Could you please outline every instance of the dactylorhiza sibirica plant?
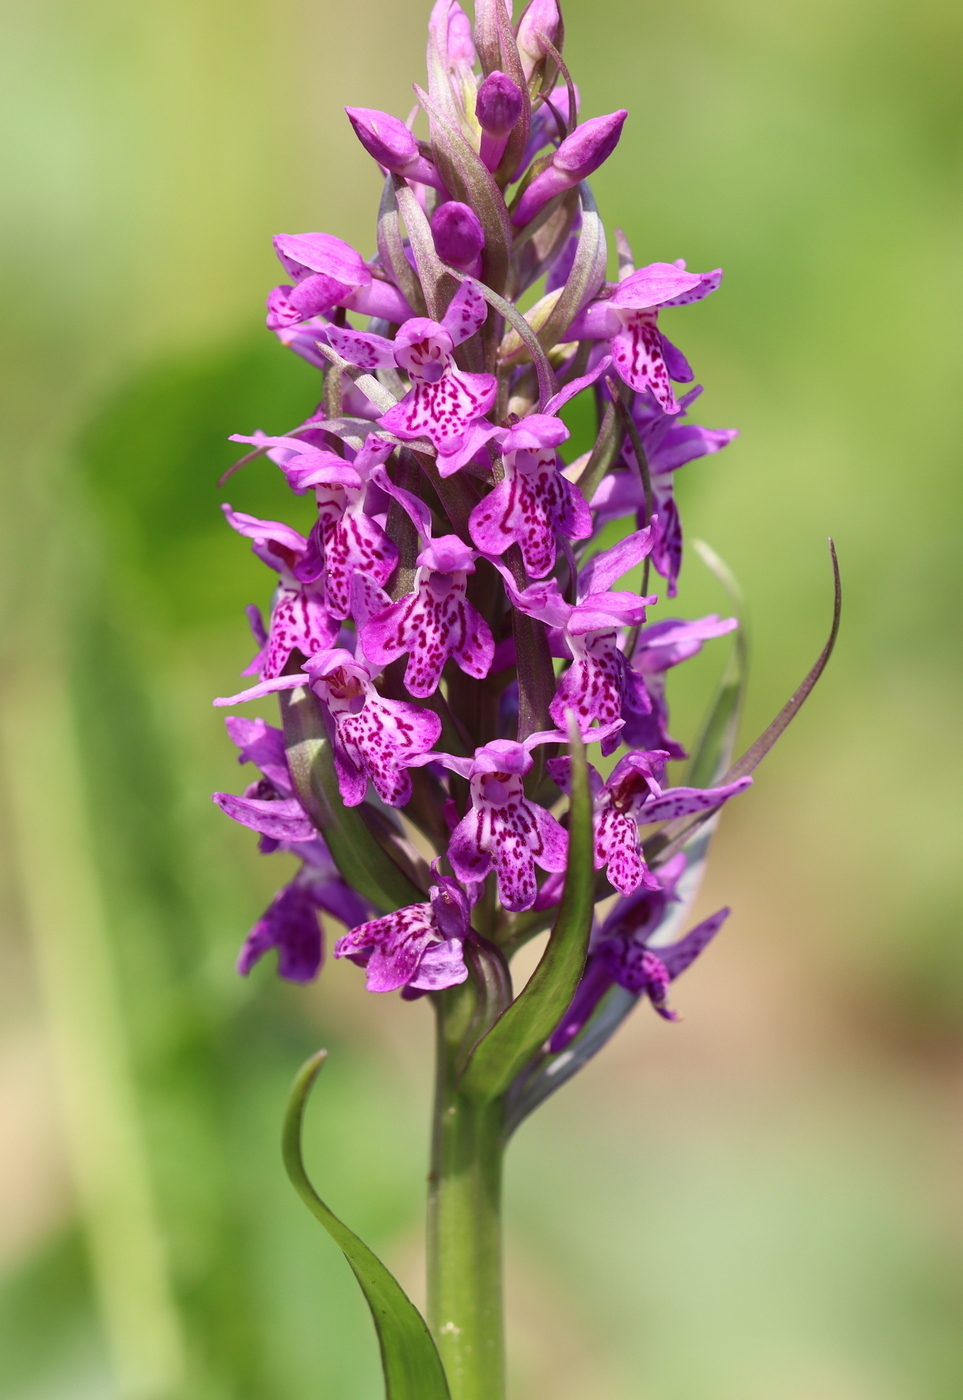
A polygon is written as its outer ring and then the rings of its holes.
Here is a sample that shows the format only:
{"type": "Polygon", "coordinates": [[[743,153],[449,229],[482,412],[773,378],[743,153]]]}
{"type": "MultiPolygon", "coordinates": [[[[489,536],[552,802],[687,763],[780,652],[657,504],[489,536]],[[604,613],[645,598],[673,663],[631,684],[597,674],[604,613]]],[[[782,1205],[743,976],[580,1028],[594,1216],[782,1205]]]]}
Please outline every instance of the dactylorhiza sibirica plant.
{"type": "MultiPolygon", "coordinates": [[[[724,925],[726,908],[690,928],[688,916],[721,807],[752,784],[751,771],[800,706],[829,657],[839,616],[818,662],[770,728],[737,763],[730,762],[745,679],[745,648],[736,617],[648,618],[660,595],[674,598],[684,544],[672,483],[679,467],[728,445],[735,432],[701,427],[688,419],[700,391],[686,357],[662,332],[660,311],[694,304],[720,288],[721,271],[691,272],[683,260],[636,265],[626,237],[616,232],[613,281],[607,279],[609,249],[587,178],[616,151],[627,112],[580,117],[579,96],[562,58],[564,27],[556,0],[533,0],[514,26],[504,0],[478,0],[473,25],[456,0],[437,0],[429,20],[428,81],[408,122],[378,110],[348,108],[348,120],[383,178],[375,254],[367,259],[332,233],[279,234],[273,242],[286,279],[268,295],[268,328],[320,372],[319,407],[306,421],[276,435],[236,436],[281,471],[295,494],[314,493],[318,512],[309,533],[224,508],[229,523],[278,577],[268,620],[248,609],[259,652],[245,672],[255,683],[221,705],[278,695],[281,724],[231,716],[228,734],[259,775],[241,796],[215,794],[226,814],[259,833],[261,850],[293,852],[301,866],[248,935],[238,962],[242,974],[273,948],[281,977],[307,983],[323,965],[322,913],[347,927],[332,951],[363,969],[369,991],[432,1000],[439,1033],[429,1201],[427,1325],[379,1260],[324,1206],[307,1179],[300,1155],[301,1114],[320,1054],[298,1076],[284,1133],[285,1158],[298,1189],[344,1250],[374,1312],[390,1400],[498,1400],[504,1393],[500,1220],[501,1162],[507,1139],[528,1113],[586,1063],[641,999],[672,1021],[671,985],[724,925]],[[666,673],[730,632],[732,651],[683,785],[666,785],[666,765],[689,756],[669,730],[666,673]],[[580,396],[596,415],[595,446],[572,459],[563,410],[580,396]],[[509,965],[516,950],[545,929],[551,932],[534,974],[516,994],[509,965]],[[420,112],[429,139],[412,130],[420,112]]],[[[703,546],[703,556],[725,582],[726,568],[703,546]]]]}

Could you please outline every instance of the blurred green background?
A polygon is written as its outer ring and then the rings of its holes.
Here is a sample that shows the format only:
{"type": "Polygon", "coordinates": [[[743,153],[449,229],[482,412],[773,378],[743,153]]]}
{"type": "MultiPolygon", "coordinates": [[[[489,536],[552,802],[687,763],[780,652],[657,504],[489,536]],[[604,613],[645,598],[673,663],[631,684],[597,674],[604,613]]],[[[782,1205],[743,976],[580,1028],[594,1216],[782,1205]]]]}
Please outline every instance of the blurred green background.
{"type": "MultiPolygon", "coordinates": [[[[5,134],[2,214],[3,580],[0,1013],[0,1395],[5,1400],[372,1400],[381,1393],[371,1324],[347,1267],[289,1190],[276,1149],[282,1103],[294,1067],[321,1042],[332,1051],[312,1112],[310,1156],[323,1191],[418,1296],[430,1065],[428,1009],[365,996],[357,968],[335,965],[309,990],[279,985],[266,965],[244,983],[232,973],[237,945],[286,871],[211,806],[208,792],[244,782],[209,697],[229,690],[251,651],[241,606],[269,597],[265,571],[221,523],[216,477],[233,456],[227,433],[288,429],[313,405],[315,377],[262,330],[262,297],[277,278],[270,234],[324,228],[371,252],[379,181],[340,113],[346,102],[406,113],[422,69],[427,3],[317,0],[5,0],[1,94],[5,134]]],[[[687,533],[708,539],[738,571],[750,603],[754,658],[745,737],[765,725],[813,660],[829,622],[827,537],[836,536],[847,592],[840,648],[819,690],[744,800],[728,812],[699,909],[735,906],[723,937],[675,990],[684,1023],[670,1027],[643,1009],[599,1059],[521,1131],[509,1158],[507,1204],[512,1400],[957,1400],[963,1392],[963,941],[960,928],[961,154],[963,11],[949,0],[687,0],[670,7],[568,0],[566,50],[588,114],[631,108],[619,153],[594,182],[606,223],[626,227],[639,258],[727,269],[721,293],[667,320],[707,385],[699,420],[744,434],[725,454],[688,467],[679,482],[687,533]]],[[[688,737],[723,657],[711,651],[675,680],[677,728],[688,737]]],[[[235,507],[294,518],[271,470],[256,464],[229,484],[235,507]]],[[[726,605],[691,551],[680,605],[690,613],[726,605]]]]}

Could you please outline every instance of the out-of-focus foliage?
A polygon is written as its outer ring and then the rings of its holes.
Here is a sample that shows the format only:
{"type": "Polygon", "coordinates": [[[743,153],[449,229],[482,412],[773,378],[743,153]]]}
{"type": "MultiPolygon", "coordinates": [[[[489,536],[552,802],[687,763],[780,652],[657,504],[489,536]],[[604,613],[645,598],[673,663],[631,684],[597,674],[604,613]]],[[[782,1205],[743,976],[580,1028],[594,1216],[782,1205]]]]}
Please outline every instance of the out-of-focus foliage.
{"type": "MultiPolygon", "coordinates": [[[[370,251],[378,181],[339,113],[342,102],[408,111],[428,5],[320,0],[48,3],[8,8],[1,91],[10,135],[2,220],[4,674],[0,1083],[0,1398],[12,1400],[115,1396],[365,1400],[380,1393],[374,1335],[351,1278],[283,1179],[278,1146],[282,1101],[295,1066],[321,1042],[332,1052],[309,1122],[308,1156],[321,1191],[416,1293],[431,1036],[426,1008],[364,996],[356,969],[338,965],[308,991],[233,975],[236,946],[285,872],[209,804],[208,792],[244,781],[210,704],[250,658],[242,605],[267,601],[262,570],[220,520],[219,501],[271,516],[291,503],[263,461],[216,489],[236,431],[287,429],[313,404],[315,376],[258,329],[259,300],[274,280],[269,234],[322,227],[370,251]],[[84,1067],[108,1133],[100,1134],[70,1066],[84,1067]],[[111,1186],[120,1151],[129,1188],[111,1186]]],[[[761,730],[814,658],[828,625],[831,591],[824,536],[836,536],[846,587],[844,630],[830,672],[718,839],[704,909],[731,902],[737,911],[712,953],[678,985],[679,1028],[643,1014],[520,1134],[509,1161],[510,1310],[517,1399],[658,1396],[673,1400],[956,1400],[962,1385],[959,1081],[963,1065],[963,931],[960,926],[960,313],[961,12],[947,1],[764,5],[758,0],[692,0],[667,10],[569,0],[566,39],[587,114],[631,108],[619,153],[593,183],[607,224],[624,226],[640,257],[727,268],[722,291],[686,317],[684,349],[707,384],[702,421],[743,429],[739,442],[679,478],[684,521],[733,565],[749,597],[755,652],[745,736],[761,730]]],[[[710,648],[675,689],[678,728],[688,738],[722,661],[710,648]]],[[[690,553],[679,611],[724,607],[718,587],[690,553]]]]}

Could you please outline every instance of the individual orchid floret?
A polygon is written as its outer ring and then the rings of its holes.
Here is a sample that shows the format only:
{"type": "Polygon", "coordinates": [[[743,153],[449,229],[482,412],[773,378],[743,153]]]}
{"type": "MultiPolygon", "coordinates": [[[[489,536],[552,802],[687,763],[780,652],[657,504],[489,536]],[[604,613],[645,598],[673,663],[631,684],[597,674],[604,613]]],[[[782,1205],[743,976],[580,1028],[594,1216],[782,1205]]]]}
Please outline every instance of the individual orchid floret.
{"type": "Polygon", "coordinates": [[[512,223],[517,227],[522,227],[535,217],[549,200],[575,186],[602,165],[612,153],[618,143],[628,112],[623,109],[608,115],[590,119],[578,126],[560,145],[546,168],[534,178],[524,191],[512,215],[512,223]]]}
{"type": "Polygon", "coordinates": [[[405,441],[428,437],[439,454],[439,471],[446,476],[458,468],[445,464],[445,456],[452,458],[463,445],[473,426],[481,421],[494,403],[498,383],[494,375],[459,371],[453,360],[453,348],[475,334],[487,318],[487,304],[472,279],[466,279],[453,299],[441,323],[425,318],[412,318],[401,325],[393,341],[379,335],[331,327],[328,333],[329,343],[348,362],[370,370],[382,366],[398,366],[410,376],[411,388],[404,398],[377,421],[381,426],[405,441]]]}
{"type": "Polygon", "coordinates": [[[273,947],[278,951],[278,974],[287,980],[302,983],[314,980],[323,962],[324,943],[319,914],[326,913],[348,926],[371,911],[365,902],[341,879],[322,842],[318,839],[297,849],[303,863],[295,877],[278,891],[268,908],[251,930],[242,946],[237,963],[239,974],[246,976],[258,960],[273,947]]]}
{"type": "Polygon", "coordinates": [[[718,288],[723,277],[720,269],[704,274],[689,273],[681,259],[677,264],[653,263],[639,270],[609,289],[610,295],[591,304],[573,323],[567,333],[572,339],[598,338],[608,340],[614,364],[623,381],[639,393],[650,391],[665,413],[675,415],[682,411],[682,405],[676,400],[671,381],[691,382],[694,374],[685,357],[658,329],[658,310],[663,307],[684,305],[700,300],[718,288]]]}
{"type": "Polygon", "coordinates": [[[347,957],[365,968],[367,990],[374,992],[389,992],[404,988],[419,992],[438,991],[464,982],[469,977],[462,948],[470,934],[471,905],[457,881],[439,874],[436,860],[432,865],[436,881],[429,889],[429,902],[403,907],[383,917],[361,924],[339,939],[335,947],[335,957],[347,957]]]}
{"type": "Polygon", "coordinates": [[[524,777],[534,765],[530,749],[541,743],[566,740],[563,732],[545,731],[530,735],[523,743],[499,738],[477,749],[471,759],[443,753],[428,755],[417,762],[437,762],[470,781],[470,809],[452,831],[447,856],[458,879],[467,885],[483,880],[493,868],[497,874],[498,897],[506,910],[519,911],[531,908],[537,893],[535,866],[558,873],[566,868],[568,835],[548,811],[524,795],[524,777]]]}
{"type": "Polygon", "coordinates": [[[297,568],[308,552],[309,542],[296,530],[280,522],[262,520],[224,505],[222,509],[229,524],[241,534],[253,540],[252,551],[280,575],[273,601],[269,625],[266,632],[256,623],[261,649],[243,674],[259,674],[262,681],[280,676],[292,651],[299,651],[306,656],[331,646],[339,628],[327,609],[324,589],[313,582],[304,582],[297,577],[297,568]]]}
{"type": "MultiPolygon", "coordinates": [[[[650,480],[652,511],[659,516],[652,556],[653,567],[668,581],[668,597],[675,597],[682,556],[682,529],[674,494],[674,471],[696,458],[718,452],[738,435],[737,430],[712,430],[680,420],[702,391],[698,386],[679,400],[680,415],[667,414],[650,393],[637,396],[632,407],[632,414],[644,452],[650,480]]],[[[621,455],[629,466],[604,477],[591,503],[599,524],[621,518],[634,509],[639,525],[644,524],[645,492],[631,436],[626,436],[621,455]]]]}
{"type": "Polygon", "coordinates": [[[492,430],[501,451],[505,477],[472,511],[468,526],[473,540],[480,550],[490,556],[502,556],[513,543],[519,545],[528,576],[538,580],[550,573],[555,563],[558,534],[569,540],[588,538],[592,532],[592,516],[580,491],[560,473],[556,447],[569,437],[569,431],[556,414],[573,396],[596,381],[611,364],[606,357],[590,373],[573,381],[546,403],[543,413],[529,415],[510,428],[492,430]]]}
{"type": "MultiPolygon", "coordinates": [[[[639,827],[715,809],[752,785],[751,776],[717,788],[700,789],[685,787],[662,789],[661,784],[665,766],[671,756],[665,751],[636,751],[623,756],[605,783],[594,768],[589,765],[594,809],[595,837],[595,866],[597,870],[607,869],[610,883],[623,895],[630,895],[641,887],[656,889],[659,883],[643,859],[639,827]]],[[[564,791],[568,791],[570,766],[568,757],[549,760],[549,772],[564,791]]]]}
{"type": "Polygon", "coordinates": [[[304,669],[335,727],[333,754],[341,794],[346,806],[358,806],[365,798],[369,779],[381,799],[389,806],[402,807],[410,800],[412,788],[407,766],[434,746],[441,731],[441,721],[435,714],[414,704],[383,698],[375,688],[371,669],[348,651],[340,648],[324,651],[306,661],[304,669]]]}
{"type": "Polygon", "coordinates": [[[666,945],[652,946],[652,941],[665,920],[669,906],[680,898],[675,889],[686,867],[686,856],[680,852],[657,871],[659,885],[654,889],[642,889],[632,897],[618,901],[594,938],[585,971],[572,1002],[549,1042],[552,1054],[562,1052],[588,1021],[603,996],[615,984],[637,996],[647,996],[658,1014],[670,1021],[679,1017],[667,1004],[668,986],[696,959],[722,927],[731,910],[724,907],[689,931],[683,938],[666,945]]]}
{"type": "Polygon", "coordinates": [[[556,560],[556,536],[561,535],[570,540],[587,538],[592,532],[592,515],[583,496],[559,471],[556,447],[569,437],[569,431],[558,417],[535,413],[521,420],[514,428],[495,432],[502,454],[505,477],[472,511],[468,525],[474,543],[486,554],[500,556],[515,542],[519,545],[528,575],[538,580],[551,572],[556,560]]]}
{"type": "Polygon", "coordinates": [[[516,38],[525,79],[530,82],[536,70],[548,55],[544,40],[555,46],[562,18],[556,0],[532,0],[519,21],[516,38]]]}
{"type": "Polygon", "coordinates": [[[739,626],[736,618],[720,619],[715,613],[693,620],[665,619],[639,631],[631,661],[632,669],[641,676],[651,703],[649,712],[635,711],[628,715],[621,739],[631,747],[665,750],[671,759],[680,760],[688,757],[686,749],[668,734],[668,709],[665,695],[667,670],[697,654],[705,641],[727,634],[739,626]]]}
{"type": "Polygon", "coordinates": [[[359,254],[342,240],[326,233],[308,233],[299,235],[278,234],[273,241],[278,258],[295,284],[276,287],[268,297],[268,328],[278,331],[341,307],[394,321],[403,321],[413,313],[400,292],[390,283],[375,278],[359,254]]]}
{"type": "Polygon", "coordinates": [[[239,763],[253,762],[261,771],[262,777],[247,788],[242,796],[221,792],[213,793],[213,800],[229,817],[260,833],[262,853],[270,853],[282,845],[289,849],[319,838],[316,829],[295,795],[285,750],[283,731],[259,719],[230,716],[225,720],[229,735],[239,750],[239,763]]]}
{"type": "Polygon", "coordinates": [[[458,270],[479,277],[481,270],[481,254],[486,242],[484,230],[478,217],[468,205],[452,200],[440,205],[433,216],[431,226],[436,251],[443,261],[458,270]]]}
{"type": "Polygon", "coordinates": [[[657,601],[656,596],[643,596],[627,591],[611,591],[609,586],[640,562],[651,550],[652,526],[624,537],[616,546],[595,556],[577,577],[577,604],[571,605],[563,597],[554,578],[533,584],[519,592],[506,568],[498,563],[513,602],[521,611],[559,630],[563,653],[572,656],[572,664],[560,679],[549,712],[553,721],[561,727],[567,710],[573,710],[583,737],[587,737],[595,720],[608,731],[602,739],[602,754],[612,753],[621,743],[619,732],[629,712],[649,712],[650,704],[641,675],[632,671],[619,645],[619,628],[637,626],[645,620],[646,607],[657,601]]]}
{"type": "MultiPolygon", "coordinates": [[[[385,461],[395,445],[376,434],[369,434],[352,462],[329,451],[309,445],[294,438],[273,438],[259,433],[246,438],[236,434],[235,439],[269,447],[292,487],[300,493],[313,487],[319,513],[306,546],[294,566],[295,577],[321,591],[330,616],[341,621],[349,615],[352,577],[357,571],[379,587],[388,581],[397,563],[398,550],[375,519],[365,511],[371,471],[385,461]]],[[[322,645],[300,649],[306,656],[330,646],[337,628],[322,645]]]]}
{"type": "Polygon", "coordinates": [[[410,129],[396,117],[376,109],[346,107],[345,110],[356,134],[367,152],[386,170],[403,176],[407,179],[432,186],[440,190],[445,190],[434,164],[422,155],[417,141],[410,129]]]}
{"type": "Polygon", "coordinates": [[[326,847],[294,793],[281,731],[261,720],[230,716],[226,722],[230,736],[239,749],[239,763],[254,762],[261,770],[263,777],[249,786],[242,797],[217,792],[212,797],[225,813],[260,834],[260,849],[264,854],[283,849],[301,858],[301,868],[293,880],[281,889],[246,939],[239,956],[238,969],[245,976],[268,948],[277,948],[279,974],[288,980],[305,983],[316,976],[323,958],[323,939],[317,913],[322,910],[349,926],[367,915],[367,903],[342,880],[326,847]]]}
{"type": "Polygon", "coordinates": [[[524,95],[516,83],[505,73],[495,70],[485,77],[478,89],[475,112],[482,134],[480,153],[482,161],[490,171],[496,170],[501,161],[510,134],[521,116],[524,104],[524,95]]]}
{"type": "Polygon", "coordinates": [[[457,535],[448,535],[429,542],[418,557],[414,591],[367,621],[361,629],[362,646],[367,659],[381,667],[406,652],[410,654],[404,682],[412,695],[421,698],[435,693],[446,661],[450,656],[465,674],[480,680],[488,675],[494,654],[494,643],[489,626],[466,597],[468,575],[475,570],[475,553],[457,535]]]}

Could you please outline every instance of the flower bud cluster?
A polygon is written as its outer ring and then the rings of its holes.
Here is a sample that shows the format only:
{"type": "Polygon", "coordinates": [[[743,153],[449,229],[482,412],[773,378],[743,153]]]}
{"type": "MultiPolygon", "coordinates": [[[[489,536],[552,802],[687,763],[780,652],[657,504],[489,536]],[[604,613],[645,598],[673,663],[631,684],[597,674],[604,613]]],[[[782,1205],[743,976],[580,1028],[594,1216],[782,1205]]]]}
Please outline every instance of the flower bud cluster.
{"type": "Polygon", "coordinates": [[[282,732],[258,720],[228,720],[232,740],[263,775],[240,797],[216,795],[226,813],[260,833],[262,850],[288,849],[303,865],[252,932],[240,956],[242,973],[273,945],[281,974],[299,981],[315,975],[323,957],[318,909],[348,926],[334,951],[365,966],[370,989],[419,996],[468,979],[472,949],[508,942],[518,917],[557,906],[566,878],[570,724],[606,758],[624,750],[606,777],[591,767],[597,892],[622,898],[596,936],[582,987],[554,1040],[566,1045],[613,981],[647,995],[666,1016],[666,987],[721,925],[724,911],[661,955],[646,945],[679,880],[678,858],[654,869],[644,858],[642,832],[664,821],[717,808],[752,780],[706,789],[664,786],[666,763],[686,753],[669,731],[665,673],[735,626],[734,619],[648,620],[650,569],[674,597],[683,544],[672,479],[683,464],[724,447],[735,433],[703,428],[687,419],[699,391],[687,360],[660,328],[660,311],[698,301],[719,287],[721,272],[691,273],[682,260],[634,268],[623,240],[619,281],[606,281],[606,241],[586,179],[616,151],[627,112],[577,118],[578,95],[560,56],[565,34],[556,0],[532,0],[513,29],[503,0],[478,0],[473,27],[457,0],[437,0],[429,20],[428,89],[415,88],[428,137],[389,113],[348,107],[350,125],[384,177],[375,256],[366,258],[330,233],[278,234],[274,247],[288,280],[268,296],[268,328],[322,373],[317,410],[290,431],[236,437],[272,462],[296,494],[312,493],[317,509],[310,533],[224,509],[277,579],[268,621],[249,609],[259,651],[245,673],[255,681],[223,705],[293,690],[315,697],[344,810],[368,811],[370,840],[404,849],[421,901],[388,909],[343,879],[288,764],[282,732]],[[593,406],[600,429],[596,450],[571,460],[566,408],[580,395],[593,406]],[[601,549],[598,536],[613,521],[625,521],[619,542],[601,549]],[[524,318],[517,305],[538,284],[545,292],[524,318]],[[413,835],[436,853],[430,871],[410,842],[413,835]]]}

